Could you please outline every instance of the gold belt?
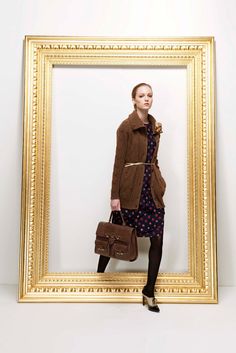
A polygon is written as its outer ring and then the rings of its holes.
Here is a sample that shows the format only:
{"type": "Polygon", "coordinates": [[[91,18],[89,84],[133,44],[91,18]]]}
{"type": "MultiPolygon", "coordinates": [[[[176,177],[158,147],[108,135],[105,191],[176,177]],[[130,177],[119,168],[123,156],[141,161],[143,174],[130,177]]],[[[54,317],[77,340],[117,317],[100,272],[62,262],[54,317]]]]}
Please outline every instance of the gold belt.
{"type": "Polygon", "coordinates": [[[137,162],[133,163],[126,163],[124,167],[127,167],[135,165],[143,165],[141,164],[148,165],[153,165],[156,163],[150,163],[146,162],[148,163],[144,162],[137,162]]]}

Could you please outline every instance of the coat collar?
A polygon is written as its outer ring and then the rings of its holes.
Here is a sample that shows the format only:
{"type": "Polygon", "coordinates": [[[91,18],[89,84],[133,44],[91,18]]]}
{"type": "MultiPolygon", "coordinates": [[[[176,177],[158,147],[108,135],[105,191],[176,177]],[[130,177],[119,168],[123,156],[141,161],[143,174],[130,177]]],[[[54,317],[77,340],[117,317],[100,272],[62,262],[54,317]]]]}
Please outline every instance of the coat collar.
{"type": "MultiPolygon", "coordinates": [[[[129,116],[128,118],[131,126],[133,130],[134,130],[145,127],[144,123],[142,121],[139,117],[136,110],[134,110],[129,116]]],[[[156,121],[154,117],[152,115],[148,114],[148,120],[150,121],[152,125],[152,129],[154,134],[156,133],[156,121]]]]}

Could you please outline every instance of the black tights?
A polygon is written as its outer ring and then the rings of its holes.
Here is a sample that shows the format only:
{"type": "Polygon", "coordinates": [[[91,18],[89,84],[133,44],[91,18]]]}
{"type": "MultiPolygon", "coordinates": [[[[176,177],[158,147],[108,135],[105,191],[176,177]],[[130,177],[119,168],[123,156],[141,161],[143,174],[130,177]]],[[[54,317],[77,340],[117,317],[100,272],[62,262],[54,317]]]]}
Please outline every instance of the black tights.
{"type": "Polygon", "coordinates": [[[111,258],[103,255],[100,255],[98,265],[97,271],[98,273],[102,273],[105,272],[106,267],[110,259],[111,258]]]}
{"type": "MultiPolygon", "coordinates": [[[[159,269],[162,256],[163,239],[163,235],[159,235],[154,237],[150,237],[150,245],[149,254],[148,269],[147,282],[144,288],[144,294],[145,294],[150,297],[154,297],[154,290],[155,284],[159,269]]],[[[100,255],[98,265],[97,272],[101,273],[105,272],[106,267],[110,259],[110,257],[105,257],[107,256],[100,255]]]]}

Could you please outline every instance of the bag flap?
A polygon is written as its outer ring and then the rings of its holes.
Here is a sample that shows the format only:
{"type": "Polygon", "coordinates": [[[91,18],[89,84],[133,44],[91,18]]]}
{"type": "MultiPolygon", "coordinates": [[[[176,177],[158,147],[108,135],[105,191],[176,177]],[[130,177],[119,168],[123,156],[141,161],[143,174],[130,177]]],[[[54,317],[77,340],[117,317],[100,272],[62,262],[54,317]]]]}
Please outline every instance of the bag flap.
{"type": "Polygon", "coordinates": [[[129,242],[129,240],[133,232],[135,235],[135,229],[131,227],[124,225],[119,225],[108,222],[99,222],[98,227],[97,225],[96,235],[101,236],[105,236],[114,237],[119,240],[126,242],[129,242]]]}

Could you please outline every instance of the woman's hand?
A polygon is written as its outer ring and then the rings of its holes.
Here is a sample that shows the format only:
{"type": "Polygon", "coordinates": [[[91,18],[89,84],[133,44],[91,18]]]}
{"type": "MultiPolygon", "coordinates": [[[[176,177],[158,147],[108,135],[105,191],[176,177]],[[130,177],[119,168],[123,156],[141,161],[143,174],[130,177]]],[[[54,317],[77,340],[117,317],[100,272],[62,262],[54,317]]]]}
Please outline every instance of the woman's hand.
{"type": "Polygon", "coordinates": [[[114,211],[119,211],[121,210],[120,203],[120,199],[112,199],[110,203],[111,207],[111,210],[114,211]]]}

